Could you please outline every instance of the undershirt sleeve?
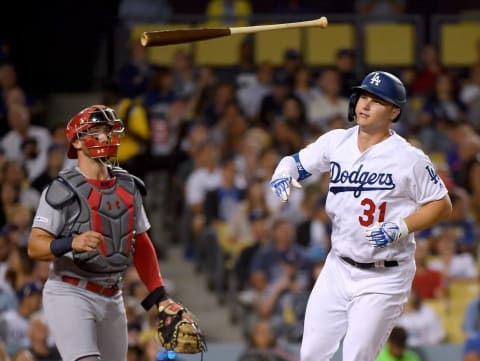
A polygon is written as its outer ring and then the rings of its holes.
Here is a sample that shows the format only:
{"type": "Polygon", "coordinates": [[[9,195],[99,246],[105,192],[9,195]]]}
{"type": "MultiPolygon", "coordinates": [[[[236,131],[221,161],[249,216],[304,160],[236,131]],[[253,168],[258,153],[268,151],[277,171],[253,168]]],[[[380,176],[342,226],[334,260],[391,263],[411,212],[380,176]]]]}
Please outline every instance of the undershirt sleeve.
{"type": "Polygon", "coordinates": [[[135,242],[134,265],[141,279],[146,286],[149,292],[151,292],[159,287],[164,286],[156,253],[151,240],[147,232],[139,233],[135,238],[135,242]]]}

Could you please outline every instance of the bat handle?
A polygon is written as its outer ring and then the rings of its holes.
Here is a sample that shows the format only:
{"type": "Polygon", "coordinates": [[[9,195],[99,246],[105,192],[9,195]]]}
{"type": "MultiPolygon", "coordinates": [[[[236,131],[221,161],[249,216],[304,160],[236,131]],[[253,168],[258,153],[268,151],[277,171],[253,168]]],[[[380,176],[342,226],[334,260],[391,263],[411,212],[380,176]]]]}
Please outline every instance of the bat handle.
{"type": "Polygon", "coordinates": [[[290,29],[295,28],[316,27],[325,28],[328,26],[328,22],[327,17],[323,16],[319,18],[314,20],[297,22],[277,24],[265,25],[249,26],[243,27],[234,27],[230,28],[231,34],[246,34],[259,32],[263,31],[278,30],[290,29]]]}

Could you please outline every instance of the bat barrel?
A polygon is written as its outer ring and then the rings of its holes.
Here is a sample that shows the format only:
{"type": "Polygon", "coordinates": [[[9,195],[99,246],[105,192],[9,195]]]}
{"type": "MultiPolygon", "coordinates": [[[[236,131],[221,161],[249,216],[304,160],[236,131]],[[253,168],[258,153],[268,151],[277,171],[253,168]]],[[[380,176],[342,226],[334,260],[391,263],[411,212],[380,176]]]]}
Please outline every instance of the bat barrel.
{"type": "Polygon", "coordinates": [[[194,41],[204,40],[226,36],[230,35],[231,33],[229,28],[200,28],[196,29],[179,29],[156,31],[144,32],[141,37],[141,43],[144,47],[153,46],[158,46],[182,43],[194,41]]]}

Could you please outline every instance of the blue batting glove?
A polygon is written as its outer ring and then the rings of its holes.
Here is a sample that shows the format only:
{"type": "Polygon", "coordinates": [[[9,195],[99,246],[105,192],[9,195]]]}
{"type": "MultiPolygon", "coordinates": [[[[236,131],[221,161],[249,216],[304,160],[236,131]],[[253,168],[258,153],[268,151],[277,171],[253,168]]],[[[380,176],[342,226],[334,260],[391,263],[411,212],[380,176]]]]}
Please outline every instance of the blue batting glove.
{"type": "Polygon", "coordinates": [[[302,187],[298,181],[291,176],[287,176],[279,175],[271,180],[270,184],[273,191],[283,202],[287,202],[290,195],[290,189],[291,185],[297,188],[301,188],[302,187]]]}
{"type": "Polygon", "coordinates": [[[383,248],[407,236],[409,232],[407,226],[403,220],[397,222],[389,222],[377,223],[373,226],[367,229],[365,234],[368,242],[375,248],[383,248]]]}

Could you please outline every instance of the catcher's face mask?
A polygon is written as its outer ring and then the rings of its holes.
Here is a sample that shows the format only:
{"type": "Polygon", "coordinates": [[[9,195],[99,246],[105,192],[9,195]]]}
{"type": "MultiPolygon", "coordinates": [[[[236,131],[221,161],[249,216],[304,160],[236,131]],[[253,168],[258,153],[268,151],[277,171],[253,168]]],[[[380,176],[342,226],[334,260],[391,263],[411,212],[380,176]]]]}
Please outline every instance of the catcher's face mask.
{"type": "Polygon", "coordinates": [[[68,158],[77,158],[77,151],[71,144],[77,139],[82,139],[89,153],[92,158],[106,158],[117,157],[117,153],[120,142],[120,138],[124,131],[123,123],[112,109],[102,105],[95,105],[83,110],[72,118],[68,124],[65,133],[70,143],[68,154],[68,158]]]}

